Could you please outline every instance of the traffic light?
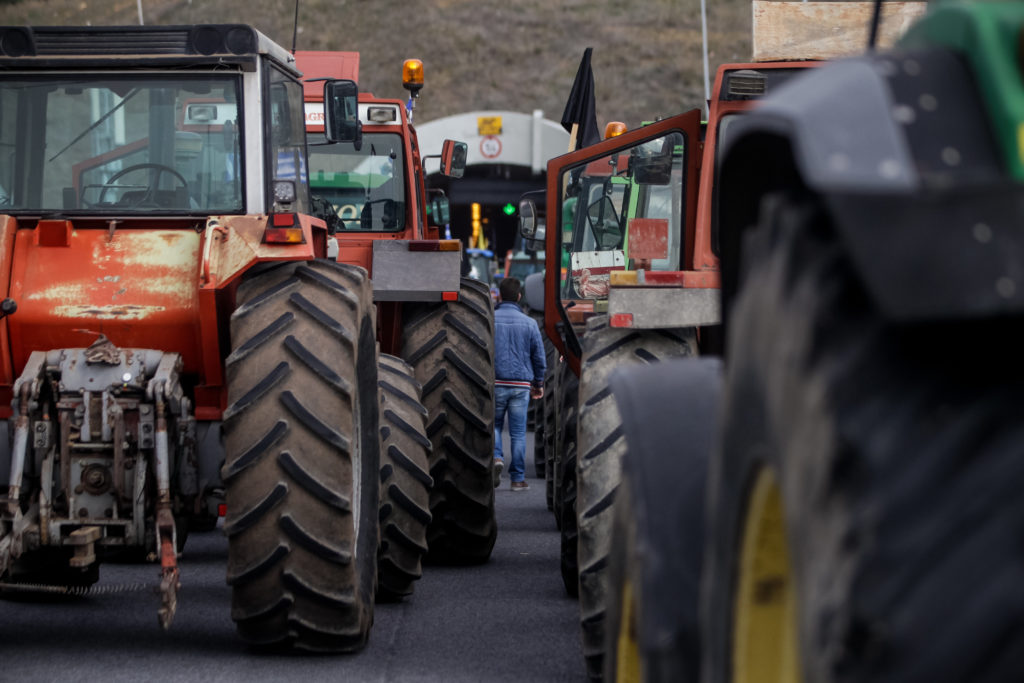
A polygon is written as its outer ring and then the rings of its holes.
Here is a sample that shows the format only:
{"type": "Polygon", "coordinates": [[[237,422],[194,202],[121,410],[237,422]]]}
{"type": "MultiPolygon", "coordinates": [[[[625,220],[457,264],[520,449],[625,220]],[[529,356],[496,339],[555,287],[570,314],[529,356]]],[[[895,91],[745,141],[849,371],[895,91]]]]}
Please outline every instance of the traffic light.
{"type": "Polygon", "coordinates": [[[513,216],[516,212],[516,208],[514,204],[510,203],[506,203],[502,208],[503,213],[508,216],[513,216]]]}
{"type": "Polygon", "coordinates": [[[482,232],[481,211],[481,207],[480,203],[475,202],[471,204],[471,220],[472,232],[470,240],[470,248],[484,248],[484,240],[482,232]]]}

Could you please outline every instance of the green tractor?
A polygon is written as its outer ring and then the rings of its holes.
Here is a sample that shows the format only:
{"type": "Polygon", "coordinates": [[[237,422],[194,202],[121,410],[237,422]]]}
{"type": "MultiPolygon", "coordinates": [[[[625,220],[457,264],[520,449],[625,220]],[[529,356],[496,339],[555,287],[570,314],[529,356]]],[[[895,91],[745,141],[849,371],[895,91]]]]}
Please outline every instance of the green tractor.
{"type": "Polygon", "coordinates": [[[735,123],[717,183],[714,247],[722,262],[723,366],[688,360],[612,379],[631,453],[625,461],[612,561],[620,628],[608,635],[617,668],[607,673],[616,680],[693,680],[742,683],[1024,680],[1024,476],[1022,403],[1024,399],[1024,238],[1019,227],[1024,205],[1022,41],[1024,4],[1017,2],[939,2],[889,50],[813,68],[764,100],[756,112],[735,123]],[[699,614],[672,609],[672,601],[684,591],[700,604],[699,614]],[[708,478],[695,483],[689,472],[703,458],[708,478]],[[679,502],[690,494],[708,497],[703,509],[679,502]]]}

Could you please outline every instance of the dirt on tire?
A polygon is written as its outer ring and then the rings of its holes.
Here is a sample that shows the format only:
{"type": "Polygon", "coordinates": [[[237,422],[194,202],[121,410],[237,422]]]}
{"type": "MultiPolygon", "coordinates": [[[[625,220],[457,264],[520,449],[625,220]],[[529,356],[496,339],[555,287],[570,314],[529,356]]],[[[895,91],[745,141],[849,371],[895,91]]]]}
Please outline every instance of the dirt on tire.
{"type": "Polygon", "coordinates": [[[1024,461],[1019,456],[1023,431],[1018,408],[1024,396],[1019,350],[1024,340],[1019,318],[922,323],[887,320],[853,267],[823,202],[808,196],[778,195],[763,203],[762,221],[744,241],[744,270],[729,317],[722,451],[711,463],[705,584],[702,673],[708,681],[730,680],[736,636],[732,614],[751,482],[767,471],[775,477],[794,595],[773,591],[775,602],[792,598],[799,607],[795,627],[803,679],[831,683],[841,681],[1004,681],[1024,679],[1024,629],[1020,628],[1024,591],[1024,548],[1014,540],[1024,535],[1024,461]]]}
{"type": "Polygon", "coordinates": [[[494,312],[489,290],[486,284],[463,277],[458,301],[406,305],[403,311],[402,358],[414,368],[416,380],[422,385],[422,402],[428,412],[427,435],[431,442],[430,474],[434,482],[430,498],[431,523],[428,530],[428,560],[448,564],[476,564],[488,560],[498,534],[494,506],[493,466],[494,442],[494,312]]]}
{"type": "Polygon", "coordinates": [[[609,386],[609,378],[614,369],[632,365],[649,365],[670,359],[694,355],[696,348],[696,334],[693,328],[665,330],[639,330],[609,327],[607,316],[595,316],[588,321],[584,337],[580,379],[576,471],[580,620],[584,655],[589,676],[598,680],[601,676],[605,644],[604,623],[608,599],[608,578],[607,574],[614,515],[614,503],[621,479],[622,461],[626,446],[619,412],[609,386]]]}
{"type": "Polygon", "coordinates": [[[226,460],[221,472],[226,486],[228,554],[227,579],[232,589],[232,617],[243,640],[263,646],[325,652],[359,650],[365,643],[372,625],[378,539],[379,449],[375,320],[371,287],[363,269],[327,261],[311,261],[262,267],[238,287],[238,306],[231,319],[232,352],[225,363],[229,405],[224,414],[223,431],[226,460]]]}
{"type": "Polygon", "coordinates": [[[378,554],[377,601],[395,601],[412,594],[415,581],[422,577],[422,559],[427,551],[427,528],[431,519],[429,508],[429,494],[433,482],[428,472],[431,444],[426,435],[427,412],[420,401],[421,387],[414,377],[412,367],[396,356],[381,354],[378,363],[378,384],[380,388],[381,480],[380,514],[381,536],[378,554]]]}

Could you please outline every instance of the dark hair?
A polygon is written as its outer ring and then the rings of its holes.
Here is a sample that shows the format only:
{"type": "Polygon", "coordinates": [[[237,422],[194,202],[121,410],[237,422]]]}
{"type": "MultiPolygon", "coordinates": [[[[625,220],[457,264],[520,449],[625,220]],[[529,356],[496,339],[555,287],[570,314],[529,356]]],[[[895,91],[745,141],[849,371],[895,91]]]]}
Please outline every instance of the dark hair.
{"type": "Polygon", "coordinates": [[[499,287],[500,298],[504,302],[517,302],[519,298],[522,289],[520,281],[514,277],[507,277],[501,280],[499,287]]]}

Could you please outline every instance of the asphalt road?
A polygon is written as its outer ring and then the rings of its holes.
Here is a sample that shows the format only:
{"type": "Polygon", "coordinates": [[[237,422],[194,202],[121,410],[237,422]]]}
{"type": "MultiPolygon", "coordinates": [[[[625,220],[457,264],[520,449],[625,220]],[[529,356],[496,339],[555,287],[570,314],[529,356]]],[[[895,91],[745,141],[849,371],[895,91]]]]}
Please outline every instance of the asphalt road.
{"type": "Polygon", "coordinates": [[[191,535],[181,559],[182,585],[175,622],[166,634],[157,626],[157,565],[103,565],[99,586],[143,585],[132,590],[72,599],[0,599],[0,681],[126,681],[233,681],[484,682],[585,682],[578,627],[578,604],[565,595],[559,572],[559,536],[544,500],[544,482],[533,478],[532,441],[528,444],[527,471],[530,490],[511,493],[506,474],[496,494],[499,534],[490,562],[479,567],[426,567],[413,595],[401,604],[378,604],[369,644],[361,653],[341,656],[267,655],[246,646],[238,639],[229,615],[231,593],[225,582],[226,541],[219,532],[191,535]]]}

